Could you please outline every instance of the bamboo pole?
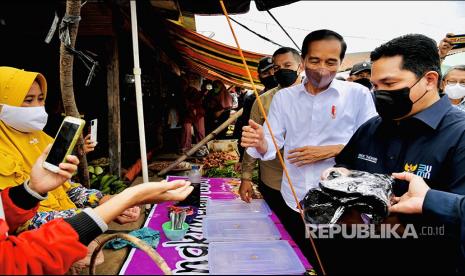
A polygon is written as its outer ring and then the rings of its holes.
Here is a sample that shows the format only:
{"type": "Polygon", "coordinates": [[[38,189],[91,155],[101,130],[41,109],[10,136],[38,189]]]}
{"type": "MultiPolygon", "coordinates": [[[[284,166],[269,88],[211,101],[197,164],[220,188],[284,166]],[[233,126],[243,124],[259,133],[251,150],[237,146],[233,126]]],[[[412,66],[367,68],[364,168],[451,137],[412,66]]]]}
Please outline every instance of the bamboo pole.
{"type": "Polygon", "coordinates": [[[194,153],[201,147],[215,137],[231,123],[243,114],[243,110],[242,108],[238,111],[232,116],[208,135],[195,146],[176,160],[176,161],[158,173],[158,176],[161,176],[172,170],[175,167],[181,162],[194,153]]]}

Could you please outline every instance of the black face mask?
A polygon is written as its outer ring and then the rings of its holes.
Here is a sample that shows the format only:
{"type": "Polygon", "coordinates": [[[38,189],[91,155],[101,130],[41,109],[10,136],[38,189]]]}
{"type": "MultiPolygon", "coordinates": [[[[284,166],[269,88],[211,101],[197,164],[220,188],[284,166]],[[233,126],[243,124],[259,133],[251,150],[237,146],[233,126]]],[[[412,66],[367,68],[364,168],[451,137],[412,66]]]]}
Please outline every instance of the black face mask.
{"type": "Polygon", "coordinates": [[[277,86],[278,84],[274,75],[270,75],[270,76],[264,78],[260,78],[260,82],[265,86],[265,90],[269,90],[277,86]]]}
{"type": "Polygon", "coordinates": [[[424,97],[428,91],[428,90],[418,99],[414,102],[412,102],[409,96],[411,88],[413,88],[422,78],[421,76],[410,88],[406,87],[401,89],[393,90],[375,90],[374,92],[376,109],[380,117],[386,120],[392,120],[400,118],[406,116],[412,109],[413,105],[424,97]]]}
{"type": "Polygon", "coordinates": [[[282,88],[288,87],[293,84],[297,80],[298,76],[297,71],[296,71],[289,69],[279,69],[279,70],[275,72],[275,76],[278,83],[282,88]]]}

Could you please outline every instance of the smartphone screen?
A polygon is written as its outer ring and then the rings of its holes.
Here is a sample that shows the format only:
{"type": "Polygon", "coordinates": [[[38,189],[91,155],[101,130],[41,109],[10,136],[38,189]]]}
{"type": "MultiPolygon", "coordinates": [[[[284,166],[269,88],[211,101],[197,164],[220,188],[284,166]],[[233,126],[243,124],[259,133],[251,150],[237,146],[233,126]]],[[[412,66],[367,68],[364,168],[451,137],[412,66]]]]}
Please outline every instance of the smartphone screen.
{"type": "Polygon", "coordinates": [[[452,49],[456,49],[463,48],[465,47],[465,34],[461,34],[457,35],[451,36],[446,36],[449,38],[453,41],[452,44],[453,45],[452,49]]]}
{"type": "Polygon", "coordinates": [[[65,121],[64,121],[55,140],[51,149],[45,161],[56,166],[57,166],[63,161],[68,150],[72,142],[74,137],[80,126],[77,124],[65,121]]]}

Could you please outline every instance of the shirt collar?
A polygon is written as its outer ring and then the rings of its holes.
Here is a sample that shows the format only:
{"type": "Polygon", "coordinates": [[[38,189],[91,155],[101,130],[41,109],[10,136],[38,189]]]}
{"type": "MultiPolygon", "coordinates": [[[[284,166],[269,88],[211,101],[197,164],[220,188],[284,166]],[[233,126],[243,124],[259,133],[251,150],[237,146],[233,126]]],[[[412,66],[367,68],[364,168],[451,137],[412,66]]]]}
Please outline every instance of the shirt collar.
{"type": "Polygon", "coordinates": [[[434,129],[436,129],[443,118],[452,106],[448,98],[449,97],[442,96],[439,100],[432,105],[426,109],[414,115],[413,118],[415,118],[421,121],[427,125],[434,129]]]}
{"type": "MultiPolygon", "coordinates": [[[[334,90],[340,94],[341,92],[341,83],[343,82],[334,78],[330,84],[327,89],[319,93],[320,94],[330,90],[334,90]]],[[[309,93],[306,89],[305,85],[308,81],[308,78],[304,78],[301,84],[302,88],[301,90],[306,93],[309,94],[309,93]]]]}
{"type": "Polygon", "coordinates": [[[458,104],[461,105],[465,106],[465,96],[464,99],[458,104]]]}

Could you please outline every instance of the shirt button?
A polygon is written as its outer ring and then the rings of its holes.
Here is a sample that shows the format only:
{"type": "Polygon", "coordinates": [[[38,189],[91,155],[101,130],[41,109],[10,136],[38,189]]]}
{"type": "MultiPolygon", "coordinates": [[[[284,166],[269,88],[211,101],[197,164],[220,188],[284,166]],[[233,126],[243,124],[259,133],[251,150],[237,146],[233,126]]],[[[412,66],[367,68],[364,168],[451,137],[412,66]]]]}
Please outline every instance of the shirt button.
{"type": "Polygon", "coordinates": [[[395,157],[393,156],[388,157],[392,160],[394,160],[395,157]]]}

